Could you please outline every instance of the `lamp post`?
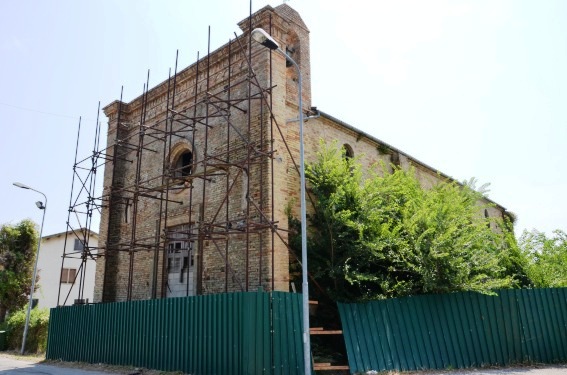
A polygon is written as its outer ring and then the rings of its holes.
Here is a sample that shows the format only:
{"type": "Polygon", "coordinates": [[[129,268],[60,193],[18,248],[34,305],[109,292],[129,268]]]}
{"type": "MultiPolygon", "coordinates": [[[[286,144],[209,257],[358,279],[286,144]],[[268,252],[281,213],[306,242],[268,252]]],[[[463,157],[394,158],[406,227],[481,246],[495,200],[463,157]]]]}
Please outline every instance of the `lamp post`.
{"type": "Polygon", "coordinates": [[[272,50],[276,50],[285,56],[296,68],[298,73],[298,97],[300,149],[300,180],[301,220],[301,238],[302,260],[302,298],[303,324],[304,374],[311,375],[310,346],[309,319],[308,271],[307,262],[307,233],[306,210],[305,176],[304,153],[304,147],[303,126],[304,124],[302,96],[302,75],[299,65],[285,52],[281,49],[276,41],[264,30],[260,28],[257,28],[252,31],[252,38],[260,44],[272,50]]]}
{"type": "Polygon", "coordinates": [[[13,185],[20,188],[31,190],[41,194],[45,198],[45,203],[40,201],[36,202],[36,206],[43,211],[43,215],[37,249],[30,293],[29,301],[23,335],[21,350],[21,354],[24,355],[26,341],[29,325],[30,316],[33,300],[33,295],[34,291],[37,272],[37,268],[42,235],[43,226],[44,222],[47,203],[47,198],[45,194],[28,186],[18,182],[13,183],[13,185]]]}

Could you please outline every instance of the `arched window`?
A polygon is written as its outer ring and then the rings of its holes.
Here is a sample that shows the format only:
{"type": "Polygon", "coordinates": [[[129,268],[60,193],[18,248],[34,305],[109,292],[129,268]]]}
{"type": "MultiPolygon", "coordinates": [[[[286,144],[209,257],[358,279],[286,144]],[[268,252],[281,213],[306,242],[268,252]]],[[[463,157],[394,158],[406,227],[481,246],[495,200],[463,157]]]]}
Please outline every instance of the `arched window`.
{"type": "Polygon", "coordinates": [[[343,145],[344,153],[344,157],[348,159],[350,159],[354,157],[354,153],[352,148],[350,145],[346,144],[343,145]]]}
{"type": "Polygon", "coordinates": [[[168,168],[170,173],[172,188],[176,191],[181,191],[179,187],[187,187],[192,183],[186,178],[193,174],[195,170],[196,155],[190,143],[186,140],[180,140],[171,149],[169,157],[170,163],[168,168]]]}
{"type": "MultiPolygon", "coordinates": [[[[300,63],[300,41],[298,36],[295,32],[290,30],[287,37],[285,50],[286,54],[292,58],[299,66],[300,63]]],[[[286,58],[286,67],[288,68],[293,67],[293,64],[286,58]]]]}
{"type": "Polygon", "coordinates": [[[192,151],[186,150],[180,154],[175,162],[174,167],[175,171],[174,172],[174,177],[183,177],[191,175],[192,173],[193,156],[192,151]]]}

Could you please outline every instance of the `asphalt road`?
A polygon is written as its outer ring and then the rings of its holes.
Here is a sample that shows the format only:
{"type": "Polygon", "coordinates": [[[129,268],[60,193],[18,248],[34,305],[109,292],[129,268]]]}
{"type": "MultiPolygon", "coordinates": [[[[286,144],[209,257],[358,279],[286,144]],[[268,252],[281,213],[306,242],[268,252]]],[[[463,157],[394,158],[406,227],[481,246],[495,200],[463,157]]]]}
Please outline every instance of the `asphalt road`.
{"type": "Polygon", "coordinates": [[[21,375],[33,374],[50,375],[100,375],[119,374],[119,372],[112,372],[90,371],[73,368],[64,367],[60,367],[53,365],[49,365],[18,359],[9,358],[9,357],[0,356],[0,375],[6,375],[10,374],[21,375]]]}
{"type": "MultiPolygon", "coordinates": [[[[136,374],[136,371],[105,371],[83,370],[75,368],[63,367],[51,364],[47,365],[21,359],[15,359],[8,357],[0,356],[0,375],[6,375],[10,374],[21,375],[29,374],[54,375],[98,375],[121,374],[136,374]]],[[[427,375],[567,375],[567,365],[560,365],[556,366],[508,368],[504,369],[455,370],[453,371],[425,371],[420,374],[427,375]]],[[[413,375],[421,373],[412,372],[413,375]]]]}

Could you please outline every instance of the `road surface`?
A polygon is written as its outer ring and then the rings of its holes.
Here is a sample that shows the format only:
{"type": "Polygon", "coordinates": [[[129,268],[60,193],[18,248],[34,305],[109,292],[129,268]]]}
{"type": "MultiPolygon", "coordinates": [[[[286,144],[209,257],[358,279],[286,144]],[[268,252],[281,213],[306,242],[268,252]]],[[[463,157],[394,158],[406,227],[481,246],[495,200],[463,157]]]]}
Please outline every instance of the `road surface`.
{"type": "MultiPolygon", "coordinates": [[[[138,371],[133,369],[111,370],[86,370],[70,367],[72,364],[67,363],[62,365],[38,363],[38,360],[16,359],[12,357],[0,355],[0,375],[26,375],[30,374],[41,375],[107,375],[112,374],[135,375],[147,375],[159,373],[165,373],[146,370],[142,371],[138,371]]],[[[560,365],[552,366],[508,368],[500,369],[482,369],[442,371],[437,371],[411,372],[412,375],[513,375],[567,375],[567,365],[560,365]]]]}

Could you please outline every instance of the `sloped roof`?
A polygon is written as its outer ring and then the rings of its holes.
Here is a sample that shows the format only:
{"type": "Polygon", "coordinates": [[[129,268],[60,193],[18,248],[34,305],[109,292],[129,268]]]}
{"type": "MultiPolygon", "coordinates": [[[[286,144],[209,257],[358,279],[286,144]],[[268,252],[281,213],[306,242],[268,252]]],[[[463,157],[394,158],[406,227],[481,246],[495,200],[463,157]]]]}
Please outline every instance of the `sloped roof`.
{"type": "MultiPolygon", "coordinates": [[[[42,237],[42,240],[45,240],[64,235],[68,233],[74,236],[74,231],[71,230],[69,230],[69,231],[57,233],[45,236],[42,237]]],[[[89,230],[90,237],[91,236],[93,236],[98,237],[98,233],[91,230],[89,230]]],[[[79,233],[87,229],[84,228],[79,229],[81,230],[76,230],[75,232],[79,233]]]]}

